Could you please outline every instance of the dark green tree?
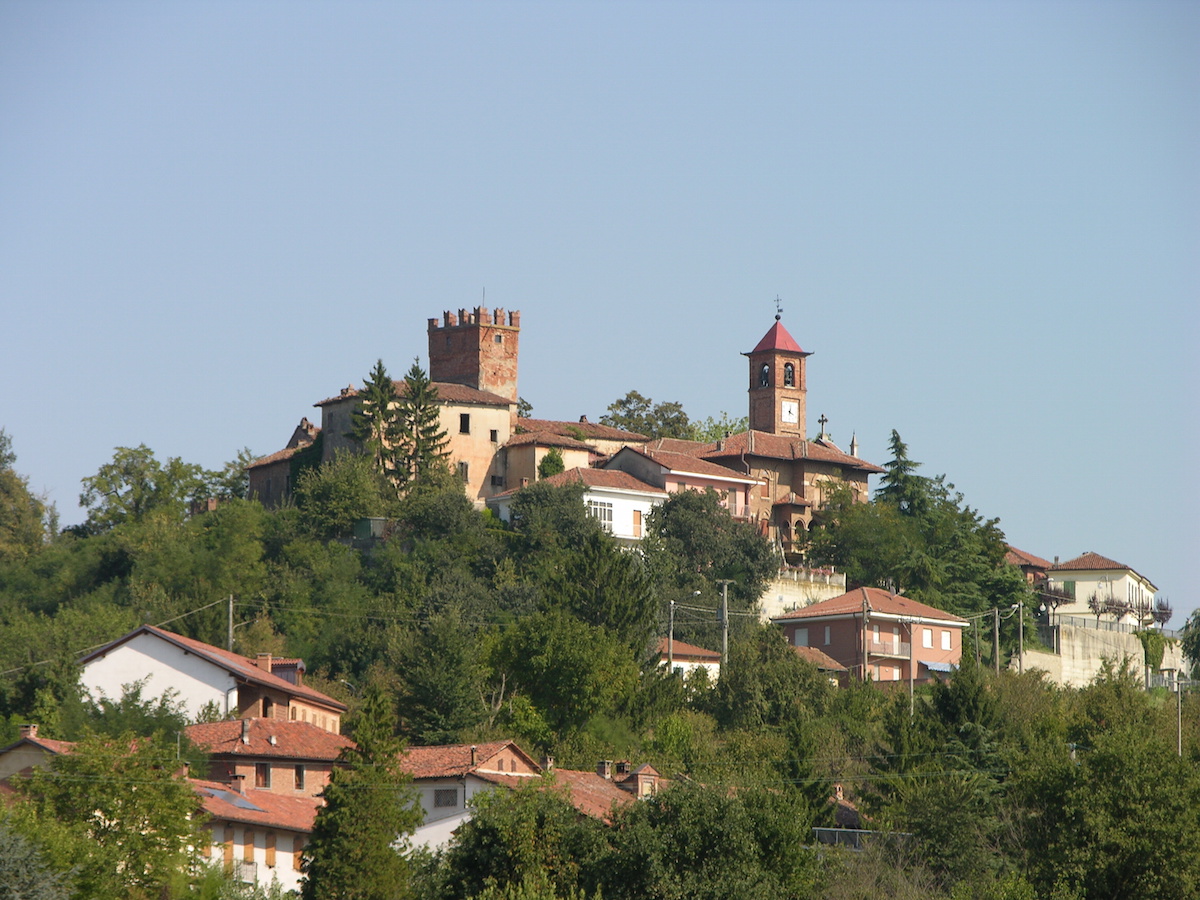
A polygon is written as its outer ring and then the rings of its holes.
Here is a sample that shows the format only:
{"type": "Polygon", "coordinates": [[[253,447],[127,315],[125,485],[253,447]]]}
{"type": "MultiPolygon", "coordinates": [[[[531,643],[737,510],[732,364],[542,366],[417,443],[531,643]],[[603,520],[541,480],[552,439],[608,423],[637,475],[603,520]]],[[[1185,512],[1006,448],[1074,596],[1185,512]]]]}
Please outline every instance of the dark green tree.
{"type": "Polygon", "coordinates": [[[411,779],[400,767],[402,744],[395,736],[388,701],[376,684],[367,688],[352,731],[357,746],[342,751],[343,767],[335,768],[323,793],[325,805],[319,810],[310,842],[305,847],[301,896],[305,900],[391,900],[407,893],[410,872],[407,859],[394,847],[398,839],[414,830],[423,817],[410,786],[411,779]]]}
{"type": "Polygon", "coordinates": [[[580,546],[593,535],[603,531],[600,523],[588,514],[582,498],[587,488],[581,481],[562,485],[553,485],[538,481],[519,490],[513,499],[511,507],[511,524],[521,539],[519,553],[524,556],[534,558],[544,551],[580,546]]]}
{"type": "Polygon", "coordinates": [[[77,894],[91,898],[157,898],[186,870],[192,847],[197,845],[198,796],[184,777],[172,741],[125,734],[118,737],[95,735],[78,743],[73,752],[55,757],[49,769],[35,769],[21,788],[42,816],[54,820],[76,834],[77,894]]]}
{"type": "Polygon", "coordinates": [[[395,385],[380,359],[365,381],[356,406],[351,415],[352,428],[348,436],[357,442],[372,461],[377,471],[393,485],[407,480],[407,473],[403,472],[396,453],[403,443],[404,432],[398,396],[395,385]]]}
{"type": "Polygon", "coordinates": [[[386,515],[392,502],[384,493],[384,483],[368,457],[342,453],[317,468],[306,470],[295,488],[295,500],[303,519],[314,534],[326,539],[347,535],[355,521],[364,517],[386,515]]]}
{"type": "Polygon", "coordinates": [[[0,428],[0,562],[22,560],[43,547],[47,535],[48,509],[42,500],[30,492],[27,479],[17,473],[13,468],[16,458],[11,446],[11,439],[4,430],[0,428]]]}
{"type": "Polygon", "coordinates": [[[458,608],[452,608],[433,616],[406,638],[398,655],[399,671],[403,673],[400,688],[398,706],[402,732],[411,736],[419,744],[455,743],[466,730],[480,723],[487,711],[483,703],[483,668],[478,657],[478,639],[463,623],[458,608]]]}
{"type": "Polygon", "coordinates": [[[69,872],[55,870],[38,846],[9,823],[0,818],[0,900],[67,900],[71,897],[69,872]]]}
{"type": "Polygon", "coordinates": [[[398,405],[400,434],[396,446],[397,469],[401,484],[428,482],[445,478],[448,458],[447,450],[449,439],[440,422],[437,390],[415,359],[404,380],[404,387],[398,405]]]}
{"type": "Polygon", "coordinates": [[[610,404],[600,421],[606,425],[652,438],[672,438],[689,439],[693,436],[691,424],[681,404],[677,402],[663,402],[656,404],[649,398],[645,397],[635,390],[631,390],[623,397],[610,404]]]}
{"type": "Polygon", "coordinates": [[[923,464],[908,459],[908,447],[902,440],[897,431],[893,429],[889,442],[892,458],[884,464],[886,472],[881,479],[881,485],[876,492],[876,497],[891,503],[904,515],[917,515],[924,511],[927,501],[929,482],[925,477],[917,475],[916,470],[923,464]]]}
{"type": "Polygon", "coordinates": [[[565,470],[565,464],[561,452],[556,448],[551,447],[539,462],[537,468],[538,479],[545,479],[561,473],[565,470]]]}

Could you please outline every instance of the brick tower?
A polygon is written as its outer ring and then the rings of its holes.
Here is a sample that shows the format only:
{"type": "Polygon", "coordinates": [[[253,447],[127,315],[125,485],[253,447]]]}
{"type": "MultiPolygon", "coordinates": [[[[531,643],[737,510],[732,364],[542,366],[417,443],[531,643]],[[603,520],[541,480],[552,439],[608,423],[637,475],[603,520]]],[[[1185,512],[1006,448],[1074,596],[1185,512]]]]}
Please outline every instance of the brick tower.
{"type": "Polygon", "coordinates": [[[459,309],[457,316],[447,310],[441,320],[432,317],[428,321],[429,374],[431,381],[460,384],[496,394],[517,403],[517,381],[519,325],[520,311],[507,312],[500,308],[494,310],[478,307],[473,310],[459,309]]]}
{"type": "Polygon", "coordinates": [[[804,352],[780,322],[781,316],[777,313],[775,323],[752,351],[744,354],[749,360],[750,375],[749,390],[749,429],[768,433],[806,437],[806,358],[812,353],[804,352]]]}

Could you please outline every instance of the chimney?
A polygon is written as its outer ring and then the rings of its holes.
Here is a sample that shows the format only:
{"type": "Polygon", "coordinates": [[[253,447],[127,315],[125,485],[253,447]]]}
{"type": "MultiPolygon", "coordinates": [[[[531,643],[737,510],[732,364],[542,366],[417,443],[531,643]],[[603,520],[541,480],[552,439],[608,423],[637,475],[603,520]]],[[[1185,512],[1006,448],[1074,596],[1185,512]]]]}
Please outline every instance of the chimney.
{"type": "Polygon", "coordinates": [[[586,415],[581,415],[579,421],[582,424],[589,424],[588,420],[586,415]]]}
{"type": "Polygon", "coordinates": [[[547,772],[553,771],[555,763],[555,760],[553,756],[546,755],[541,757],[541,768],[547,772]]]}
{"type": "Polygon", "coordinates": [[[629,761],[618,761],[616,764],[616,776],[627,777],[630,771],[630,765],[629,761]]]}
{"type": "Polygon", "coordinates": [[[470,764],[473,768],[477,765],[477,746],[473,744],[470,748],[470,764]]]}
{"type": "Polygon", "coordinates": [[[23,739],[36,739],[38,735],[38,724],[22,724],[19,729],[20,737],[23,739]]]}
{"type": "Polygon", "coordinates": [[[272,653],[260,653],[257,654],[256,663],[257,667],[269,673],[271,671],[272,653]]]}
{"type": "Polygon", "coordinates": [[[597,774],[607,780],[611,780],[612,774],[612,760],[600,760],[597,765],[597,774]]]}
{"type": "Polygon", "coordinates": [[[268,741],[271,746],[275,746],[277,743],[276,735],[272,734],[268,737],[268,741]]]}
{"type": "Polygon", "coordinates": [[[243,719],[242,724],[241,739],[242,743],[248,745],[250,742],[250,723],[249,719],[243,719]]]}
{"type": "Polygon", "coordinates": [[[843,785],[840,783],[835,783],[835,795],[837,800],[840,801],[844,800],[844,794],[843,785]]]}
{"type": "Polygon", "coordinates": [[[239,794],[244,794],[245,779],[245,775],[239,773],[235,773],[231,777],[229,782],[232,788],[239,794]]]}

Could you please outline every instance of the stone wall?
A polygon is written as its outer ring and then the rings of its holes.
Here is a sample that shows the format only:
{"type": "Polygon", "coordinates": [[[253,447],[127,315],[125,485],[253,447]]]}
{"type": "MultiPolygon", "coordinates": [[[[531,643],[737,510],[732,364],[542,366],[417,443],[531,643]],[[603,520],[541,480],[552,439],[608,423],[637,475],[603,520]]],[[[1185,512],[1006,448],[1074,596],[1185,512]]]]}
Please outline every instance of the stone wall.
{"type": "Polygon", "coordinates": [[[783,569],[765,590],[759,601],[760,617],[764,623],[786,612],[839,596],[846,592],[845,573],[835,573],[829,570],[796,568],[783,569]]]}
{"type": "MultiPolygon", "coordinates": [[[[1073,687],[1084,687],[1093,681],[1107,658],[1118,666],[1123,658],[1129,658],[1133,671],[1144,673],[1144,652],[1141,642],[1135,633],[1101,630],[1069,624],[1058,624],[1058,652],[1026,650],[1023,661],[1025,671],[1036,669],[1045,670],[1052,682],[1073,687]]],[[[1159,670],[1166,671],[1179,671],[1185,667],[1179,642],[1169,641],[1159,670]]],[[[1018,663],[1015,659],[1009,667],[1015,669],[1018,663]]]]}

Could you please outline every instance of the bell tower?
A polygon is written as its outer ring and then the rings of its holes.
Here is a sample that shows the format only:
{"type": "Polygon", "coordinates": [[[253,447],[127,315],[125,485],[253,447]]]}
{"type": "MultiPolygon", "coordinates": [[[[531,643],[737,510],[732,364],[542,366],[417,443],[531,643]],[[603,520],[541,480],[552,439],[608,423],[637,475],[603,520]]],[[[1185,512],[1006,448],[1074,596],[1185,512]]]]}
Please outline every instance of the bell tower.
{"type": "Polygon", "coordinates": [[[781,323],[781,313],[776,313],[776,322],[751,352],[743,354],[749,358],[749,429],[769,433],[806,438],[806,359],[812,353],[804,352],[781,323]]]}
{"type": "Polygon", "coordinates": [[[518,398],[517,385],[518,344],[520,325],[520,312],[477,307],[473,310],[459,309],[457,315],[447,310],[441,320],[432,317],[428,321],[429,376],[431,381],[461,384],[500,395],[515,404],[518,398]]]}

